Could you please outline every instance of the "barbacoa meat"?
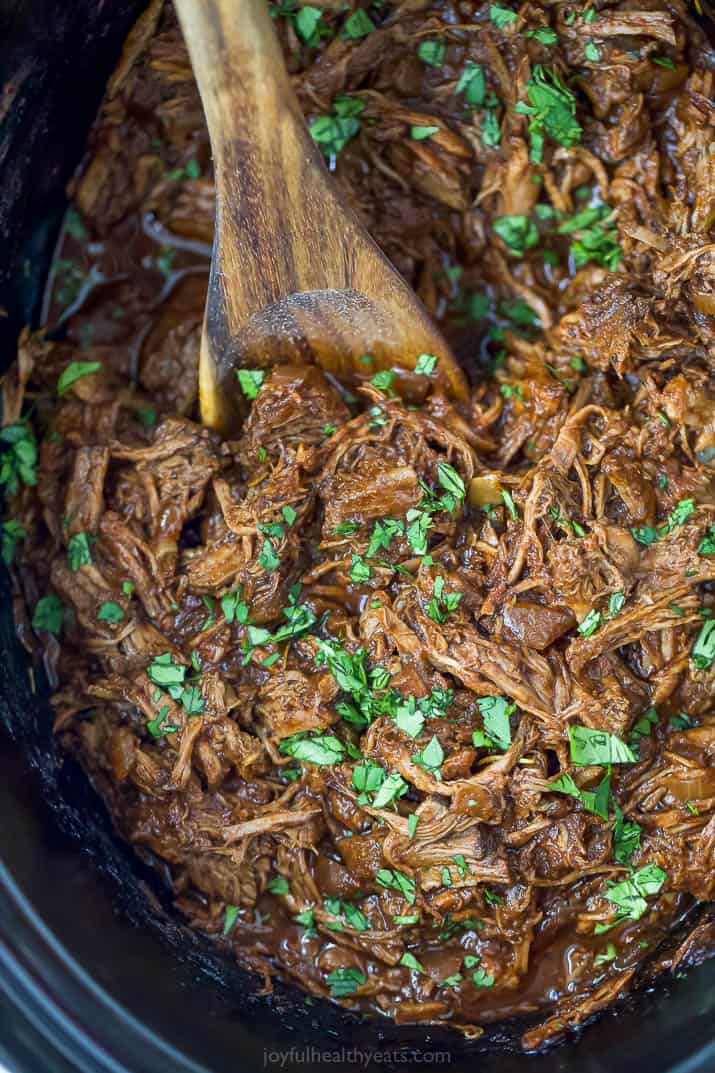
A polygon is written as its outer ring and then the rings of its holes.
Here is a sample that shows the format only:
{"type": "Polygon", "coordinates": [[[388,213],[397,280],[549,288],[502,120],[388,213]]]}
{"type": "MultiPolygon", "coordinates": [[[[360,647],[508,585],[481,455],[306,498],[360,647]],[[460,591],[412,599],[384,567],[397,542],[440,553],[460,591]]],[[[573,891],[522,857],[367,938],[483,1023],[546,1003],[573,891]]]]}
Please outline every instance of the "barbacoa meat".
{"type": "Polygon", "coordinates": [[[283,4],[273,11],[297,95],[338,186],[448,335],[473,384],[469,403],[457,405],[431,388],[432,357],[422,354],[418,377],[374,376],[369,354],[344,384],[302,364],[244,371],[242,427],[225,440],[199,425],[196,372],[215,204],[210,155],[198,96],[172,11],[155,1],[137,25],[109,87],[74,194],[50,287],[49,334],[23,335],[17,363],[5,379],[0,478],[9,497],[2,555],[16,570],[18,631],[51,680],[58,733],[102,794],[122,835],[171,875],[180,911],[269,981],[274,972],[346,1005],[408,1021],[445,1022],[473,1035],[505,1016],[530,1015],[523,1046],[537,1049],[663,967],[680,968],[712,947],[712,920],[696,911],[715,891],[715,503],[713,50],[685,2],[485,3],[421,0],[368,6],[283,4]]]}

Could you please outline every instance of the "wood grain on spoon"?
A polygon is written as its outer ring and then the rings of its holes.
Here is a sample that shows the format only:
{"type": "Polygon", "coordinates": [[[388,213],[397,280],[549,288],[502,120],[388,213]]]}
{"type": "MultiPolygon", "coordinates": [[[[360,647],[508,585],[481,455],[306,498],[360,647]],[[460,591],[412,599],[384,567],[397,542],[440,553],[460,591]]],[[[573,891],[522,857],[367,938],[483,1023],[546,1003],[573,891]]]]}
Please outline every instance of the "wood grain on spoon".
{"type": "Polygon", "coordinates": [[[435,378],[455,397],[466,395],[466,380],[422,305],[341,199],[307,128],[287,73],[266,0],[174,0],[188,47],[206,115],[214,160],[217,198],[216,228],[200,362],[200,403],[204,423],[228,431],[239,416],[236,368],[270,367],[274,363],[311,361],[340,377],[365,367],[358,358],[370,353],[373,370],[400,366],[411,369],[421,352],[438,356],[435,378]]]}

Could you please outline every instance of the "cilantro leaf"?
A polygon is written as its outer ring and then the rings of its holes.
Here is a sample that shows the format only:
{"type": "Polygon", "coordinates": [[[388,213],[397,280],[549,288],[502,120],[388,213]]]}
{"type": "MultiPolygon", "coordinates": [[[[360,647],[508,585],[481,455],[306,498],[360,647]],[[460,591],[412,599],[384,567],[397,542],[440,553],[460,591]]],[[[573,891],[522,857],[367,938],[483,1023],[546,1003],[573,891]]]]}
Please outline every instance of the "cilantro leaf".
{"type": "Polygon", "coordinates": [[[241,590],[240,588],[235,592],[225,594],[220,601],[221,608],[226,621],[229,625],[235,622],[246,625],[249,621],[249,606],[241,597],[241,590]]]}
{"type": "Polygon", "coordinates": [[[610,770],[604,777],[596,791],[582,790],[575,782],[571,775],[565,772],[548,784],[548,790],[558,792],[573,797],[581,802],[586,810],[606,820],[608,819],[608,806],[610,799],[610,770]]]}
{"type": "Polygon", "coordinates": [[[637,758],[630,747],[617,736],[608,732],[595,730],[588,727],[577,725],[570,725],[569,730],[571,761],[578,766],[618,764],[637,762],[637,758]]]}
{"type": "Polygon", "coordinates": [[[579,143],[583,131],[576,118],[576,105],[574,93],[560,80],[555,69],[536,65],[526,87],[528,103],[518,102],[515,109],[518,113],[530,116],[529,126],[530,140],[530,158],[539,164],[543,158],[544,134],[548,134],[552,139],[562,145],[569,147],[579,143]]]}
{"type": "Polygon", "coordinates": [[[417,54],[421,61],[427,65],[435,67],[441,67],[445,58],[446,46],[444,42],[440,40],[428,40],[421,41],[417,49],[417,54]]]}
{"type": "Polygon", "coordinates": [[[710,527],[708,533],[703,538],[700,543],[697,550],[698,554],[708,556],[715,555],[715,525],[710,527]]]}
{"type": "Polygon", "coordinates": [[[478,699],[477,703],[482,716],[484,729],[490,742],[503,751],[507,750],[510,746],[512,741],[510,722],[510,717],[516,710],[516,705],[503,696],[497,695],[488,695],[478,699]]]}
{"type": "Polygon", "coordinates": [[[35,486],[37,482],[36,466],[38,455],[37,443],[32,429],[25,422],[18,422],[0,428],[0,443],[4,447],[0,463],[0,486],[4,485],[8,495],[13,496],[18,492],[20,482],[28,486],[35,486]]]}
{"type": "Polygon", "coordinates": [[[369,580],[372,576],[373,572],[370,563],[361,555],[352,552],[352,563],[349,571],[349,575],[352,581],[357,584],[361,584],[369,580]]]}
{"type": "Polygon", "coordinates": [[[100,606],[97,615],[98,621],[105,621],[111,624],[115,624],[122,620],[125,616],[124,609],[119,605],[110,601],[105,601],[100,606]]]}
{"type": "Polygon", "coordinates": [[[27,532],[21,523],[14,519],[9,519],[2,523],[1,546],[0,556],[7,567],[10,566],[13,560],[16,546],[23,539],[27,536],[27,532]]]}
{"type": "Polygon", "coordinates": [[[353,994],[368,981],[362,970],[352,966],[340,966],[327,975],[326,982],[330,988],[332,997],[344,997],[353,994]]]}
{"type": "Polygon", "coordinates": [[[260,565],[269,573],[277,571],[280,567],[281,561],[280,557],[271,539],[268,538],[264,540],[258,559],[260,565]]]}
{"type": "Polygon", "coordinates": [[[617,919],[612,924],[598,927],[599,932],[607,930],[627,919],[634,920],[640,919],[648,909],[647,897],[659,893],[668,876],[667,872],[651,862],[631,874],[630,878],[610,884],[604,895],[607,900],[618,909],[617,919]]]}
{"type": "Polygon", "coordinates": [[[413,140],[418,141],[426,140],[433,135],[439,132],[440,128],[439,126],[429,125],[412,125],[410,129],[410,135],[413,140]]]}
{"type": "Polygon", "coordinates": [[[245,397],[249,400],[254,400],[257,396],[266,376],[266,372],[261,369],[239,369],[236,374],[239,382],[240,387],[245,397]]]}
{"type": "Polygon", "coordinates": [[[424,974],[426,971],[424,967],[414,955],[407,950],[402,956],[399,962],[399,964],[417,972],[424,974]]]}
{"type": "Polygon", "coordinates": [[[532,29],[526,31],[526,37],[535,39],[540,43],[548,46],[558,43],[558,36],[554,30],[546,26],[532,29]]]}
{"type": "Polygon", "coordinates": [[[90,565],[93,561],[90,549],[90,545],[95,539],[93,536],[84,532],[79,532],[71,537],[68,542],[67,549],[69,564],[73,572],[77,572],[82,565],[90,565]]]}
{"type": "Polygon", "coordinates": [[[226,905],[224,917],[223,936],[227,936],[232,929],[237,919],[240,912],[240,907],[233,905],[226,905]]]}
{"type": "Polygon", "coordinates": [[[67,365],[60,375],[57,382],[57,393],[61,398],[77,380],[98,371],[102,368],[102,363],[98,361],[73,361],[67,365]]]}
{"type": "Polygon", "coordinates": [[[353,137],[357,135],[361,128],[360,116],[366,106],[364,100],[346,95],[340,95],[333,100],[333,113],[329,115],[318,115],[310,124],[310,133],[313,139],[327,158],[338,155],[353,137]]]}
{"type": "Polygon", "coordinates": [[[441,780],[441,766],[444,760],[444,751],[438,739],[435,734],[427,744],[413,756],[413,761],[429,773],[433,775],[437,780],[441,780]]]}
{"type": "Polygon", "coordinates": [[[466,497],[466,488],[463,480],[456,470],[449,463],[439,462],[437,470],[438,481],[441,487],[460,503],[466,497]]]}
{"type": "Polygon", "coordinates": [[[394,772],[387,776],[376,793],[373,802],[374,808],[383,808],[405,794],[409,788],[408,784],[399,773],[394,772]]]}
{"type": "Polygon", "coordinates": [[[376,29],[375,24],[365,10],[361,8],[357,8],[348,18],[344,24],[340,35],[343,39],[350,40],[358,40],[367,36],[376,29]]]}
{"type": "Polygon", "coordinates": [[[614,858],[620,864],[625,865],[629,864],[633,853],[640,847],[642,830],[638,823],[625,820],[624,814],[618,805],[614,805],[616,820],[613,831],[614,858]]]}
{"type": "Polygon", "coordinates": [[[432,376],[437,365],[438,358],[434,355],[424,352],[418,355],[414,371],[417,375],[432,376]]]}
{"type": "Polygon", "coordinates": [[[478,63],[467,61],[458,79],[455,91],[457,95],[463,94],[466,101],[469,105],[478,108],[484,104],[486,93],[486,85],[483,67],[478,63]]]}
{"type": "Polygon", "coordinates": [[[336,736],[324,733],[309,737],[305,731],[280,740],[279,751],[285,755],[289,755],[300,761],[321,766],[327,766],[342,763],[345,757],[345,746],[336,736]]]}
{"type": "Polygon", "coordinates": [[[583,637],[588,637],[595,633],[601,622],[601,612],[595,609],[591,609],[582,621],[578,625],[578,631],[583,637]]]}
{"type": "Polygon", "coordinates": [[[416,900],[416,888],[415,879],[396,869],[391,869],[383,868],[378,871],[375,878],[378,884],[386,888],[395,890],[401,892],[409,904],[414,904],[416,900]]]}
{"type": "Polygon", "coordinates": [[[715,658],[715,619],[707,619],[703,624],[691,651],[691,658],[693,663],[697,669],[702,670],[707,669],[712,663],[715,658]]]}
{"type": "Polygon", "coordinates": [[[491,21],[500,29],[502,29],[516,21],[518,16],[516,12],[500,3],[492,3],[489,8],[489,16],[491,21]]]}
{"type": "Polygon", "coordinates": [[[495,232],[514,255],[520,257],[524,255],[526,251],[538,245],[539,239],[539,234],[535,224],[528,216],[516,214],[496,217],[491,224],[495,232]]]}
{"type": "Polygon", "coordinates": [[[32,626],[37,631],[45,631],[56,635],[60,634],[64,618],[65,607],[61,600],[55,594],[49,594],[39,599],[35,607],[32,620],[32,626]]]}

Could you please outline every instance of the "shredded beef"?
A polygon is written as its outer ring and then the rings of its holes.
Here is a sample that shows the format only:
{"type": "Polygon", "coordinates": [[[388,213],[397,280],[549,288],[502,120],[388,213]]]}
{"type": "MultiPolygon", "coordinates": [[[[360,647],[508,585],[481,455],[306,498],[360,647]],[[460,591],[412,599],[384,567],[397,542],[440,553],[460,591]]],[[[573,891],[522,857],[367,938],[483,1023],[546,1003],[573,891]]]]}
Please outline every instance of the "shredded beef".
{"type": "Polygon", "coordinates": [[[373,377],[369,354],[343,384],[304,364],[250,371],[243,426],[225,440],[199,424],[196,369],[215,203],[209,149],[196,88],[172,12],[153,3],[129,41],[92,135],[50,284],[49,333],[22,336],[18,363],[6,379],[1,477],[11,500],[2,543],[35,632],[18,609],[18,631],[51,679],[59,738],[81,760],[125,839],[169,868],[180,911],[265,977],[276,972],[318,995],[402,1021],[447,1022],[468,1033],[511,1015],[531,1015],[523,1047],[536,1049],[615,1000],[657,965],[680,968],[713,947],[713,920],[696,912],[715,892],[715,490],[713,50],[684,1],[500,4],[426,0],[417,3],[314,9],[282,5],[275,20],[298,97],[342,192],[441,325],[472,381],[470,401],[457,404],[430,387],[430,355],[420,377],[373,377]]]}

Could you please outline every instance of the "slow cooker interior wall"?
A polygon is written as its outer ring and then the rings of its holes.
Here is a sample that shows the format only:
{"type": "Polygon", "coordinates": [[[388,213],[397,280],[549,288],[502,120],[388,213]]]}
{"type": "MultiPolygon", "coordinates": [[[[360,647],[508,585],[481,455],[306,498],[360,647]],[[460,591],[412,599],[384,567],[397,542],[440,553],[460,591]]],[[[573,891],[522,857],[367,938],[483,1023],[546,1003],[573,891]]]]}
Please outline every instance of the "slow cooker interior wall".
{"type": "MultiPolygon", "coordinates": [[[[454,1056],[448,1068],[503,1073],[560,1073],[577,1068],[585,1073],[624,1073],[644,1067],[655,1073],[679,1069],[679,1062],[700,1053],[688,1069],[707,1071],[715,1067],[711,1022],[715,1011],[715,962],[706,963],[665,991],[639,997],[617,1015],[609,1014],[585,1032],[576,1052],[571,1044],[541,1056],[525,1058],[509,1050],[486,1054],[484,1043],[468,1044],[456,1035],[358,1020],[324,1002],[308,1008],[296,990],[279,986],[271,999],[256,997],[256,982],[179,924],[160,904],[161,887],[113,835],[100,805],[73,763],[62,763],[52,743],[48,703],[30,691],[25,661],[13,635],[8,582],[4,576],[0,593],[0,716],[8,734],[0,741],[0,855],[6,871],[0,878],[5,889],[0,901],[0,987],[22,1000],[28,1018],[54,1038],[53,1051],[69,1053],[80,1068],[145,1070],[198,1069],[236,1073],[263,1068],[263,1047],[316,1046],[414,1047],[431,1052],[448,1047],[454,1056]],[[141,1030],[140,1023],[179,1049],[173,1054],[141,1030]],[[109,1004],[117,1000],[136,1020],[135,1025],[109,1004]]],[[[3,360],[10,360],[17,330],[34,315],[64,204],[64,186],[80,158],[87,130],[123,39],[142,3],[130,0],[108,5],[82,0],[69,4],[47,0],[0,3],[0,71],[10,105],[0,120],[0,302],[11,314],[1,323],[3,360]]]]}

